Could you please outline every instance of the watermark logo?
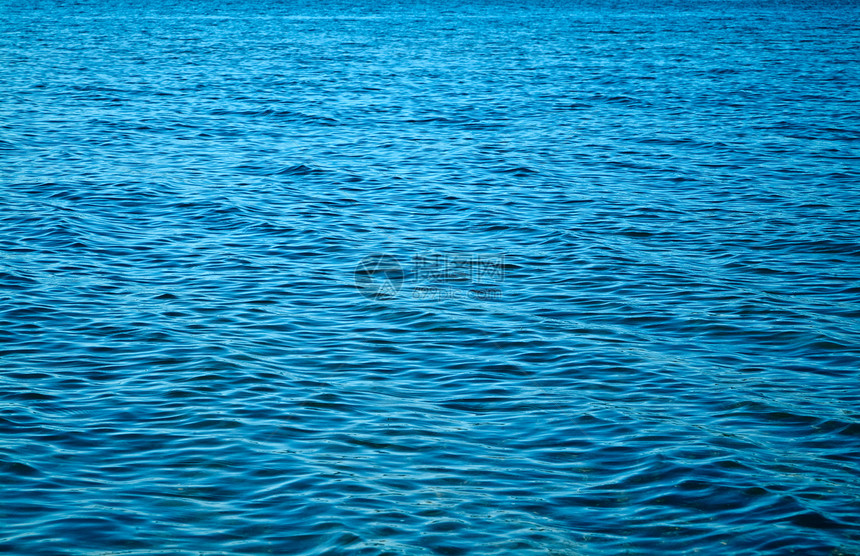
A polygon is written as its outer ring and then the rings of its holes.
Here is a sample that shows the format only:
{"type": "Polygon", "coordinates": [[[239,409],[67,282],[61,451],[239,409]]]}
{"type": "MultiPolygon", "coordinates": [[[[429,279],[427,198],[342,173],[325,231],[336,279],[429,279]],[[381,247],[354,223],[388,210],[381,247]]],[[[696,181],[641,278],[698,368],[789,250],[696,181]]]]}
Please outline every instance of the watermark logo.
{"type": "Polygon", "coordinates": [[[389,299],[399,295],[419,299],[432,300],[455,299],[495,300],[502,298],[500,286],[505,277],[505,255],[490,255],[426,253],[414,255],[407,266],[410,270],[406,273],[396,257],[387,254],[364,257],[355,268],[355,282],[360,294],[370,299],[389,299]]]}
{"type": "Polygon", "coordinates": [[[504,255],[490,256],[473,255],[421,254],[413,257],[413,273],[416,281],[449,283],[466,282],[474,284],[498,284],[504,280],[504,255]]]}
{"type": "Polygon", "coordinates": [[[403,284],[405,274],[398,260],[393,256],[386,254],[366,256],[356,266],[354,273],[355,284],[361,295],[369,299],[385,299],[397,296],[403,284]]]}

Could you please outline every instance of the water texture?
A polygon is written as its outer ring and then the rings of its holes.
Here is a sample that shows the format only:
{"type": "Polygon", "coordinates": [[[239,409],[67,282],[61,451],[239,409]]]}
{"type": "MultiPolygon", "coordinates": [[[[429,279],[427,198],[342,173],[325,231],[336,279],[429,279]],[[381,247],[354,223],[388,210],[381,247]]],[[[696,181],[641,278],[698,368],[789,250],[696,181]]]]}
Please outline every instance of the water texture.
{"type": "Polygon", "coordinates": [[[855,2],[619,2],[406,0],[73,2],[0,0],[0,551],[16,554],[303,554],[860,554],[860,102],[860,9],[855,2]]]}

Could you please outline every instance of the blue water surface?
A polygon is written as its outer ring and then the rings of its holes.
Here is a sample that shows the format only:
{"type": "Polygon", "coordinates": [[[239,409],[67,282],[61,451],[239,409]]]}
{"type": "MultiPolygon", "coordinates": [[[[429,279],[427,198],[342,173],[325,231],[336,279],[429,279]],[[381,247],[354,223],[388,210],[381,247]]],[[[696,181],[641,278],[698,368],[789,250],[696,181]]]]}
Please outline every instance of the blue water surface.
{"type": "Polygon", "coordinates": [[[0,0],[0,552],[24,555],[394,554],[398,555],[739,554],[860,554],[860,5],[835,1],[301,0],[0,0]]]}

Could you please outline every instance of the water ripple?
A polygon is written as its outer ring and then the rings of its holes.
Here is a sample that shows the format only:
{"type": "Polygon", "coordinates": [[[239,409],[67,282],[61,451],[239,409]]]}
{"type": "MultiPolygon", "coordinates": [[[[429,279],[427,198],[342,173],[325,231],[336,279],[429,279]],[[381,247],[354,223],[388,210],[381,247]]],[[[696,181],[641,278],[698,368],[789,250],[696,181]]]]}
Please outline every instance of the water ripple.
{"type": "Polygon", "coordinates": [[[0,188],[0,387],[0,551],[17,554],[580,554],[690,552],[853,554],[860,552],[858,466],[860,462],[858,198],[856,16],[853,7],[808,3],[749,5],[511,2],[364,4],[345,0],[308,4],[221,2],[20,5],[0,0],[0,188]]]}

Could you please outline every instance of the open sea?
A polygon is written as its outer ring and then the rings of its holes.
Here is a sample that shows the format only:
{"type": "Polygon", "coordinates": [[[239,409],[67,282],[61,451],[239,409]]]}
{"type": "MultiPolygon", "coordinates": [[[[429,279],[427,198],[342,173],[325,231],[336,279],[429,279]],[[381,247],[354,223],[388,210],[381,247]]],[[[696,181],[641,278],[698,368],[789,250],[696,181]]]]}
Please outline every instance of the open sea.
{"type": "Polygon", "coordinates": [[[17,555],[583,555],[628,554],[859,555],[860,551],[860,4],[853,0],[432,0],[0,0],[0,552],[17,555]]]}

